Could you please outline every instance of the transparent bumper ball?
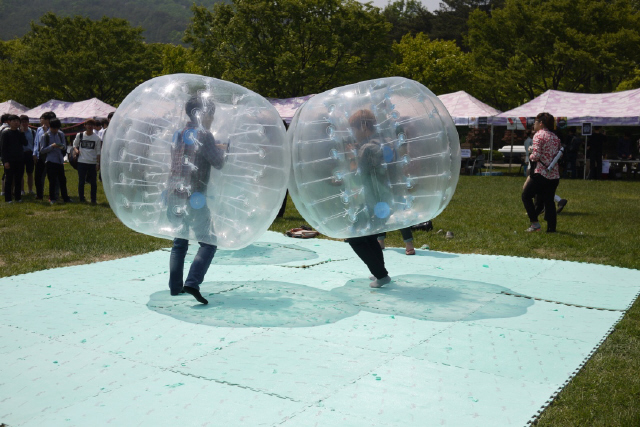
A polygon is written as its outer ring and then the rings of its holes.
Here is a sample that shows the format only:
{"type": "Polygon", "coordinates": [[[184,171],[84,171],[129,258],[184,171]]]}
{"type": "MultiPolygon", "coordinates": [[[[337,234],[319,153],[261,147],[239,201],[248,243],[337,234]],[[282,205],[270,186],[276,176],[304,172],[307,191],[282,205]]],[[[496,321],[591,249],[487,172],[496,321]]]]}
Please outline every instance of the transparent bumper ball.
{"type": "Polygon", "coordinates": [[[213,244],[226,249],[238,249],[251,244],[265,232],[276,216],[285,195],[290,169],[290,148],[286,141],[286,129],[275,108],[263,97],[239,85],[212,78],[187,74],[175,74],[156,78],[143,83],[130,93],[118,108],[105,135],[101,158],[101,166],[104,189],[111,207],[121,222],[138,232],[167,239],[180,238],[213,244]]]}
{"type": "Polygon", "coordinates": [[[407,227],[432,219],[444,210],[454,194],[460,171],[460,150],[459,137],[452,119],[443,104],[429,89],[417,82],[398,77],[363,82],[338,88],[314,96],[298,110],[288,131],[292,160],[289,190],[296,207],[307,222],[323,234],[336,238],[345,238],[371,235],[407,227]]]}

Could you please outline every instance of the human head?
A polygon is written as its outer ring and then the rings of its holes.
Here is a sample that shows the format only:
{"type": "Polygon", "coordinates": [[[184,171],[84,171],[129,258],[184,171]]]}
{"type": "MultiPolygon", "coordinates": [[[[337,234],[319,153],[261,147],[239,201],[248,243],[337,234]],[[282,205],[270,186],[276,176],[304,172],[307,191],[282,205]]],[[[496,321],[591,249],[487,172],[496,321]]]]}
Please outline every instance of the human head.
{"type": "Polygon", "coordinates": [[[92,119],[94,124],[93,125],[95,129],[96,130],[100,130],[102,127],[102,123],[101,119],[97,118],[93,118],[95,119],[92,119]]]}
{"type": "Polygon", "coordinates": [[[15,130],[20,126],[20,120],[19,116],[13,114],[9,114],[5,121],[9,124],[10,129],[15,130]]]}
{"type": "Polygon", "coordinates": [[[29,124],[29,117],[26,115],[21,115],[19,116],[20,120],[20,124],[25,130],[28,128],[29,124]]]}
{"type": "MultiPolygon", "coordinates": [[[[537,115],[535,121],[534,126],[534,130],[536,130],[535,125],[536,127],[536,122],[537,123],[544,128],[548,130],[552,130],[554,127],[554,120],[555,122],[554,116],[548,113],[544,112],[537,115]]],[[[541,126],[537,129],[540,130],[541,126]]]]}
{"type": "Polygon", "coordinates": [[[0,118],[1,124],[4,124],[8,122],[8,117],[11,115],[9,114],[2,114],[2,116],[0,118]]]}
{"type": "Polygon", "coordinates": [[[96,122],[94,119],[90,119],[85,122],[85,128],[88,134],[91,134],[93,131],[96,124],[96,122]]]}
{"type": "Polygon", "coordinates": [[[210,125],[215,113],[215,105],[213,101],[208,98],[203,98],[200,94],[192,97],[185,103],[185,111],[191,122],[197,122],[206,127],[210,125]]]}
{"type": "Polygon", "coordinates": [[[371,110],[367,109],[360,109],[351,115],[349,119],[349,124],[352,129],[355,133],[357,139],[364,137],[368,137],[374,133],[374,129],[376,122],[375,116],[371,110]]]}
{"type": "Polygon", "coordinates": [[[602,127],[600,126],[595,126],[593,129],[594,132],[596,133],[600,133],[602,129],[602,127]]]}
{"type": "Polygon", "coordinates": [[[54,118],[50,120],[49,126],[51,130],[55,133],[61,128],[61,123],[59,119],[55,118],[54,118]]]}
{"type": "Polygon", "coordinates": [[[110,112],[107,117],[108,122],[110,122],[114,114],[114,112],[110,112]]]}
{"type": "Polygon", "coordinates": [[[40,120],[42,125],[48,127],[49,125],[50,120],[55,119],[56,117],[55,113],[54,113],[51,111],[47,112],[46,112],[41,115],[40,120]]]}
{"type": "Polygon", "coordinates": [[[101,123],[102,127],[106,129],[107,128],[109,124],[109,120],[107,118],[103,118],[102,120],[101,118],[101,123]]]}

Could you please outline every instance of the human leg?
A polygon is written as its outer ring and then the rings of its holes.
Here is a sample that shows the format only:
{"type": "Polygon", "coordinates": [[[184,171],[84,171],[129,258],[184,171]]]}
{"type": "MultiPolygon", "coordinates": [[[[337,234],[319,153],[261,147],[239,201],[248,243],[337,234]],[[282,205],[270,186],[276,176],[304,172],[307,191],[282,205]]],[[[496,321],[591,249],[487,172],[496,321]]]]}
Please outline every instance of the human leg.
{"type": "Polygon", "coordinates": [[[36,191],[36,199],[43,200],[44,187],[45,183],[46,169],[45,162],[39,159],[35,164],[35,171],[34,175],[36,191]]]}
{"type": "Polygon", "coordinates": [[[195,257],[184,285],[195,289],[199,289],[200,285],[203,281],[205,276],[217,250],[217,246],[201,242],[199,241],[200,247],[195,257]]]}
{"type": "Polygon", "coordinates": [[[384,256],[382,250],[377,242],[376,236],[362,236],[364,237],[349,238],[348,243],[361,260],[366,264],[372,274],[377,279],[387,278],[388,274],[384,264],[384,256]]]}
{"type": "Polygon", "coordinates": [[[405,246],[405,251],[406,255],[415,255],[415,249],[413,243],[413,235],[410,227],[408,227],[400,230],[405,246]]]}
{"type": "Polygon", "coordinates": [[[547,222],[547,232],[556,232],[557,217],[557,213],[555,207],[555,203],[554,196],[559,183],[559,179],[550,180],[543,178],[545,182],[541,189],[541,193],[544,200],[545,208],[545,219],[547,222]]]}
{"type": "Polygon", "coordinates": [[[80,202],[86,201],[84,194],[84,189],[87,176],[87,170],[90,165],[83,163],[78,162],[77,166],[78,176],[78,197],[80,202]]]}
{"type": "Polygon", "coordinates": [[[385,246],[386,232],[384,232],[377,235],[377,241],[379,245],[382,249],[385,249],[385,246]]]}
{"type": "Polygon", "coordinates": [[[537,180],[537,177],[530,177],[525,184],[522,193],[521,198],[526,211],[531,223],[531,229],[539,229],[540,225],[538,221],[538,214],[533,200],[537,193],[539,192],[537,180]]]}
{"type": "Polygon", "coordinates": [[[188,247],[188,240],[184,239],[175,238],[173,242],[170,258],[170,269],[169,286],[171,295],[177,295],[183,290],[183,276],[184,262],[188,247]]]}
{"type": "Polygon", "coordinates": [[[57,167],[58,173],[58,181],[60,192],[60,194],[62,198],[65,202],[71,202],[71,200],[68,195],[66,181],[66,177],[64,169],[64,165],[62,163],[58,169],[57,167]]]}
{"type": "Polygon", "coordinates": [[[96,165],[88,165],[90,166],[87,171],[87,180],[90,185],[90,189],[91,203],[97,203],[97,176],[96,165]]]}
{"type": "Polygon", "coordinates": [[[200,290],[200,284],[202,283],[217,249],[215,245],[199,242],[200,247],[195,257],[184,285],[184,291],[194,296],[197,301],[203,304],[208,304],[208,300],[201,295],[200,290]]]}
{"type": "Polygon", "coordinates": [[[3,178],[3,190],[5,198],[5,202],[9,203],[13,201],[13,197],[14,175],[12,172],[11,166],[10,169],[6,169],[3,178]]]}
{"type": "Polygon", "coordinates": [[[24,163],[20,162],[21,163],[15,162],[12,166],[10,175],[13,175],[13,187],[14,197],[16,201],[21,201],[22,185],[23,178],[24,174],[24,163]]]}
{"type": "Polygon", "coordinates": [[[55,203],[56,201],[55,187],[57,182],[57,174],[55,170],[56,164],[49,161],[46,165],[46,173],[49,184],[49,198],[52,203],[55,203]]]}

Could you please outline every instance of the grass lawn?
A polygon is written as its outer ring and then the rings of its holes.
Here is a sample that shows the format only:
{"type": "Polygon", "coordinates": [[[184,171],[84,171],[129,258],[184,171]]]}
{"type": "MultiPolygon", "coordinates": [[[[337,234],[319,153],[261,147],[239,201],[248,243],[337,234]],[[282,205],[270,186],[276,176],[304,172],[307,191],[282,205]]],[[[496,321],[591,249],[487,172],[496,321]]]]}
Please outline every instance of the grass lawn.
{"type": "MultiPolygon", "coordinates": [[[[431,250],[461,253],[478,253],[556,259],[603,264],[640,270],[640,181],[602,181],[562,180],[557,193],[570,201],[558,218],[558,234],[524,233],[529,224],[520,199],[523,178],[518,176],[486,177],[462,176],[453,199],[443,213],[434,220],[434,232],[414,232],[415,247],[427,244],[431,250]],[[445,238],[445,231],[452,231],[455,237],[449,240],[445,238]]],[[[0,200],[0,278],[45,269],[107,260],[143,253],[170,246],[169,241],[138,234],[122,225],[112,212],[99,185],[97,206],[76,203],[50,206],[47,202],[35,201],[33,196],[23,196],[24,202],[7,205],[0,200]]],[[[640,426],[640,300],[638,300],[583,369],[568,385],[539,419],[539,426],[640,426]]],[[[306,223],[288,199],[286,215],[272,223],[271,230],[281,232],[306,223]]],[[[77,201],[77,173],[67,165],[66,172],[70,196],[77,201]]],[[[403,246],[399,231],[388,233],[387,246],[403,246]]]]}

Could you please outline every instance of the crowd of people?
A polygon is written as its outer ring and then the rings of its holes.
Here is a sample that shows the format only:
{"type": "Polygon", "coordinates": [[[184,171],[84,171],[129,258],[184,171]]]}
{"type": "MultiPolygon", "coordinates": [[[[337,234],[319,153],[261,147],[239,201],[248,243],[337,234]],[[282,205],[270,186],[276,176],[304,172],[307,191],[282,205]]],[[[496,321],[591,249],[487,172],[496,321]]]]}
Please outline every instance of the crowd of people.
{"type": "Polygon", "coordinates": [[[73,202],[68,193],[66,176],[64,166],[65,158],[77,158],[78,182],[78,197],[81,202],[86,202],[84,191],[86,183],[90,185],[90,202],[97,205],[97,180],[100,167],[100,153],[103,139],[113,113],[103,119],[90,119],[84,122],[84,131],[77,133],[72,143],[67,143],[67,137],[61,129],[62,124],[53,111],[42,113],[39,126],[35,131],[29,125],[30,118],[25,115],[2,114],[1,118],[0,133],[0,155],[4,169],[2,180],[2,193],[6,203],[21,202],[23,194],[35,195],[35,200],[44,200],[45,177],[49,185],[49,203],[53,205],[59,202],[59,195],[65,203],[73,202]]]}

